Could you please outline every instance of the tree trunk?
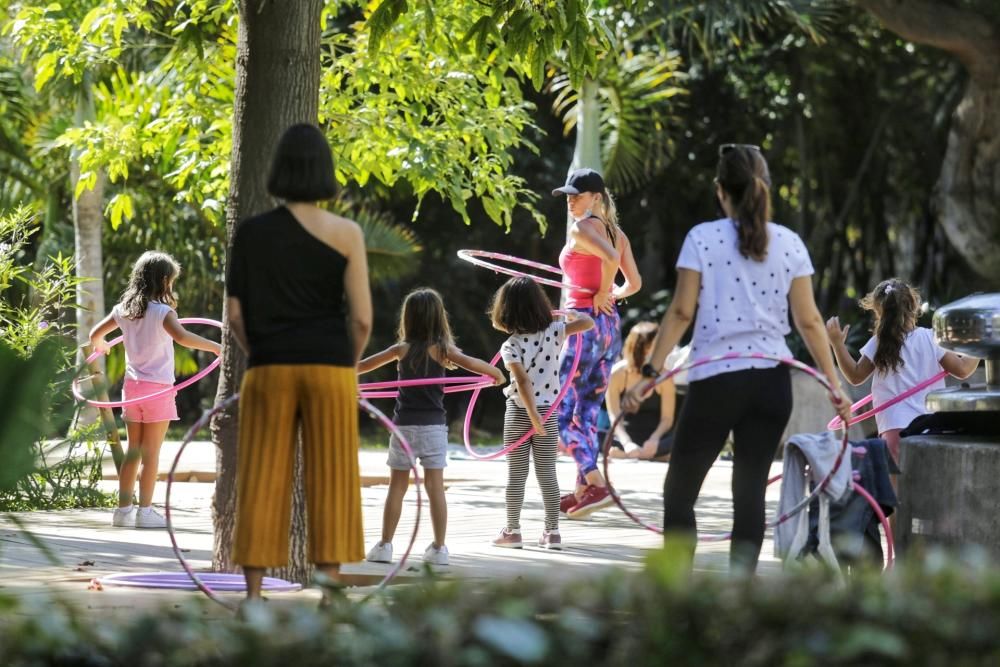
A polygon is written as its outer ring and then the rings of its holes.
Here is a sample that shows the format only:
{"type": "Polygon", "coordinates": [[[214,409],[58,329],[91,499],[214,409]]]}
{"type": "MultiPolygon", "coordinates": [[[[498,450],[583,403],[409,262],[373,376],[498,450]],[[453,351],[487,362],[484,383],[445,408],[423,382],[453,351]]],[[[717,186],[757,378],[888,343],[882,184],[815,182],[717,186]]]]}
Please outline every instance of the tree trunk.
{"type": "Polygon", "coordinates": [[[954,55],[965,67],[969,75],[966,91],[953,116],[945,155],[935,193],[939,221],[949,240],[973,270],[985,280],[984,288],[1000,287],[1000,213],[997,202],[1000,197],[1000,116],[996,112],[1000,97],[1000,25],[964,5],[955,6],[931,0],[856,0],[857,4],[872,13],[890,30],[908,40],[941,49],[954,55]]]}
{"type": "MultiPolygon", "coordinates": [[[[226,216],[227,238],[231,241],[234,229],[239,220],[264,211],[275,204],[266,190],[266,179],[274,149],[280,136],[288,126],[301,122],[317,123],[320,73],[320,16],[324,0],[301,0],[285,3],[268,0],[239,0],[240,20],[237,53],[237,75],[234,108],[230,185],[226,216]]],[[[213,567],[218,570],[231,571],[235,568],[231,556],[235,524],[237,435],[237,416],[234,410],[214,418],[211,428],[213,441],[217,447],[218,475],[213,503],[214,539],[213,567]]],[[[290,566],[278,575],[302,583],[307,581],[310,571],[306,561],[305,509],[301,485],[301,460],[297,460],[290,566]]],[[[220,401],[238,391],[245,367],[245,360],[229,331],[227,313],[224,308],[222,371],[216,398],[220,401]]]]}
{"type": "MultiPolygon", "coordinates": [[[[577,107],[577,117],[575,129],[575,140],[574,153],[569,172],[583,168],[590,168],[603,173],[601,150],[601,130],[600,123],[601,109],[598,97],[598,83],[591,79],[585,79],[579,94],[579,101],[577,107]]],[[[560,301],[564,305],[569,291],[563,288],[560,301]]],[[[568,243],[570,225],[572,221],[567,213],[567,223],[566,238],[568,243]]]]}
{"type": "MultiPolygon", "coordinates": [[[[72,198],[72,215],[74,225],[76,276],[85,280],[77,286],[76,322],[77,326],[78,362],[83,363],[81,347],[89,343],[89,332],[105,315],[103,271],[102,236],[104,220],[103,214],[104,176],[99,174],[94,187],[83,191],[79,197],[72,198]]],[[[98,418],[97,410],[90,407],[80,407],[75,418],[76,426],[94,424],[98,418]]],[[[74,156],[71,162],[71,186],[74,193],[80,176],[79,160],[74,156]]],[[[103,368],[103,359],[99,362],[103,368]]]]}

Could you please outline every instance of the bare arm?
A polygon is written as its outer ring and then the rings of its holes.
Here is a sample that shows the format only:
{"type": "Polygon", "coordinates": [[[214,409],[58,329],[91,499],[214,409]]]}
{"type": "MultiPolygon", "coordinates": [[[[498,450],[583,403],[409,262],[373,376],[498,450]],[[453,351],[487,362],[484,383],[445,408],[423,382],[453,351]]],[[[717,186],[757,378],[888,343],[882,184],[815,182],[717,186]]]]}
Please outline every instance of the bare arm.
{"type": "Polygon", "coordinates": [[[108,352],[108,345],[105,339],[108,334],[119,327],[114,318],[113,315],[109,314],[94,326],[89,335],[91,346],[94,350],[104,354],[108,352]]]}
{"type": "Polygon", "coordinates": [[[249,355],[250,349],[242,312],[241,301],[236,297],[227,297],[227,305],[228,319],[230,326],[230,330],[235,339],[245,355],[249,355]]]}
{"type": "Polygon", "coordinates": [[[980,359],[951,352],[947,352],[939,361],[942,368],[953,376],[959,379],[965,379],[972,375],[978,367],[980,359]]]}
{"type": "Polygon", "coordinates": [[[524,404],[534,428],[538,433],[544,433],[544,425],[535,403],[533,384],[523,366],[520,362],[513,362],[508,365],[508,369],[511,375],[514,379],[519,396],[524,404]]]}
{"type": "Polygon", "coordinates": [[[674,423],[676,398],[676,394],[674,382],[672,378],[666,380],[658,385],[657,390],[660,402],[660,420],[656,428],[646,441],[654,441],[657,445],[660,438],[670,431],[674,423]]]}
{"type": "Polygon", "coordinates": [[[503,373],[500,369],[481,359],[464,354],[458,347],[451,346],[448,351],[448,360],[460,367],[471,372],[493,377],[497,386],[502,385],[506,383],[506,379],[503,373]]]}
{"type": "Polygon", "coordinates": [[[175,312],[171,311],[164,317],[163,326],[167,333],[172,337],[174,341],[186,348],[206,351],[211,352],[217,355],[221,353],[221,344],[188,331],[184,327],[178,320],[175,312]]]}
{"type": "Polygon", "coordinates": [[[795,325],[812,357],[829,381],[834,392],[830,399],[841,418],[846,422],[850,416],[850,403],[846,399],[840,385],[830,350],[830,343],[824,323],[816,305],[810,276],[801,276],[793,279],[789,294],[790,304],[795,325]]]}
{"type": "Polygon", "coordinates": [[[575,315],[571,321],[567,322],[565,330],[567,336],[584,332],[594,327],[594,321],[590,316],[580,313],[575,315]]]}
{"type": "Polygon", "coordinates": [[[614,428],[615,437],[624,445],[634,444],[625,429],[624,420],[618,420],[621,410],[620,400],[626,372],[623,365],[619,365],[611,371],[605,396],[605,403],[609,419],[614,428]]]}
{"type": "Polygon", "coordinates": [[[614,286],[611,291],[612,297],[617,300],[623,299],[634,294],[640,290],[642,286],[642,279],[634,258],[630,242],[625,233],[619,234],[621,249],[621,259],[619,267],[626,281],[621,285],[614,286]]]}
{"type": "Polygon", "coordinates": [[[846,338],[850,325],[841,328],[838,317],[833,317],[826,321],[826,330],[838,365],[845,378],[853,385],[858,385],[864,382],[874,371],[874,365],[871,360],[862,355],[860,359],[855,361],[846,348],[846,338]]]}
{"type": "Polygon", "coordinates": [[[348,263],[344,276],[344,284],[349,310],[349,323],[355,363],[360,360],[371,333],[373,317],[366,251],[363,234],[358,226],[352,223],[348,263]]]}
{"type": "Polygon", "coordinates": [[[603,225],[594,218],[577,221],[571,228],[570,235],[574,243],[585,252],[598,257],[601,261],[601,281],[600,286],[594,297],[595,307],[607,314],[611,313],[613,306],[611,298],[611,291],[614,285],[614,279],[619,269],[621,262],[621,255],[604,232],[603,225]]]}
{"type": "Polygon", "coordinates": [[[361,360],[357,366],[358,374],[366,373],[381,367],[393,361],[397,361],[403,354],[403,344],[394,344],[388,348],[361,360]]]}

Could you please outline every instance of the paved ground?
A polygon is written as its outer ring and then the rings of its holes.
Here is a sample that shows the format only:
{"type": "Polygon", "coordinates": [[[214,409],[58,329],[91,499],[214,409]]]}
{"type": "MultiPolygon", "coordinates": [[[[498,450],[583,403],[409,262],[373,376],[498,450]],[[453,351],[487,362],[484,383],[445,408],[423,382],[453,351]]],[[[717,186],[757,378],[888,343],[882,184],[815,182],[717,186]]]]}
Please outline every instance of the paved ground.
{"type": "MultiPolygon", "coordinates": [[[[166,532],[122,529],[110,527],[111,510],[78,510],[25,513],[14,516],[57,558],[53,564],[24,531],[11,522],[0,524],[0,591],[30,600],[47,601],[54,593],[100,612],[131,613],[135,608],[194,599],[200,594],[126,589],[87,590],[92,579],[116,572],[180,571],[166,532]]],[[[436,569],[443,577],[494,578],[526,576],[581,577],[613,567],[640,568],[645,552],[658,546],[661,538],[635,525],[614,506],[582,521],[564,520],[561,527],[565,548],[561,553],[532,548],[516,551],[494,548],[489,542],[504,524],[505,463],[468,460],[456,447],[446,473],[450,519],[448,543],[452,566],[436,569]]],[[[203,570],[210,566],[212,535],[210,506],[213,484],[183,482],[174,485],[174,515],[180,544],[194,567],[203,570]]],[[[628,504],[644,517],[659,521],[662,481],[668,464],[645,462],[613,462],[612,478],[628,504]]],[[[706,481],[697,510],[700,529],[709,533],[729,530],[731,520],[730,463],[717,462],[706,481]]],[[[378,540],[386,486],[385,452],[367,451],[361,453],[366,545],[378,540]]],[[[194,443],[183,456],[180,479],[213,478],[214,456],[210,443],[194,443]]],[[[536,539],[543,526],[543,509],[537,485],[530,476],[521,524],[526,540],[536,539]]],[[[726,571],[728,559],[728,542],[700,544],[696,557],[696,570],[726,571]]],[[[412,563],[400,581],[419,573],[423,550],[432,538],[428,513],[423,514],[412,563]]],[[[411,486],[396,541],[398,555],[412,531],[415,514],[415,497],[411,486]]],[[[384,574],[389,566],[361,563],[346,566],[344,571],[364,579],[384,574]]],[[[769,531],[763,548],[760,571],[764,575],[779,571],[769,531]]],[[[569,458],[560,458],[557,471],[563,488],[570,489],[575,477],[575,466],[569,458]]],[[[160,469],[169,470],[177,445],[166,443],[160,469]]],[[[276,596],[290,602],[316,599],[316,591],[276,596]]],[[[777,499],[776,484],[768,492],[768,513],[773,516],[777,499]]],[[[166,484],[158,484],[155,502],[162,505],[166,484]]]]}

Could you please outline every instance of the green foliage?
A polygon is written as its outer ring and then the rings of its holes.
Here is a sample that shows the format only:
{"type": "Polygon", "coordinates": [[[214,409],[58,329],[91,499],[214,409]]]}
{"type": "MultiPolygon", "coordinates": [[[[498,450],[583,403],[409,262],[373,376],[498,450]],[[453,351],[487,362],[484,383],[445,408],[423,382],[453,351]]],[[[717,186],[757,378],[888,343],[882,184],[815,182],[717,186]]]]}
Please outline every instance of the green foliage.
{"type": "Polygon", "coordinates": [[[583,581],[546,581],[531,577],[505,582],[423,580],[413,585],[391,587],[384,595],[363,603],[340,597],[328,612],[261,604],[248,610],[246,621],[218,620],[206,624],[201,604],[130,615],[119,621],[94,622],[90,613],[64,604],[17,608],[0,627],[0,643],[10,666],[45,664],[142,664],[152,658],[161,665],[263,666],[268,665],[440,665],[455,666],[581,664],[600,666],[653,665],[744,665],[750,667],[826,665],[993,665],[1000,657],[1000,617],[994,612],[1000,601],[1000,574],[965,562],[945,563],[939,558],[889,574],[867,573],[853,577],[844,589],[815,572],[758,580],[678,577],[671,561],[653,556],[647,572],[627,574],[615,570],[583,581]]]}
{"type": "Polygon", "coordinates": [[[24,357],[0,341],[0,457],[4,462],[0,469],[0,497],[14,488],[20,480],[33,471],[36,463],[31,449],[46,428],[46,409],[39,400],[52,378],[58,362],[55,350],[50,346],[35,349],[29,356],[24,357]]]}

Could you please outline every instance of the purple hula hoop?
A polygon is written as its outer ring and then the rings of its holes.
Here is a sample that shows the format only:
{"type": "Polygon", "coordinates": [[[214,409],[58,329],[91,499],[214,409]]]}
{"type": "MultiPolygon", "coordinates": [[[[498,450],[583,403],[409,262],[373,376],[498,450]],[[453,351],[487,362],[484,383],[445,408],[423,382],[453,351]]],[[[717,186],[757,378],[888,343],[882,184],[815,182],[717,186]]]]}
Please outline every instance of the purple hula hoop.
{"type": "MultiPolygon", "coordinates": [[[[113,408],[126,407],[175,393],[195,383],[213,371],[221,363],[221,357],[216,357],[212,362],[189,378],[173,386],[148,395],[132,399],[119,401],[100,401],[89,399],[83,395],[79,387],[80,378],[75,378],[71,385],[71,390],[75,398],[97,408],[113,408]]],[[[222,329],[222,322],[206,318],[182,318],[178,320],[181,324],[197,324],[210,325],[222,329]]],[[[101,352],[95,351],[86,359],[86,363],[90,363],[101,356],[101,352]]],[[[123,342],[125,336],[120,336],[109,342],[110,348],[123,342]]]]}
{"type": "MultiPolygon", "coordinates": [[[[235,607],[218,596],[215,591],[194,571],[183,554],[177,541],[172,520],[170,501],[172,486],[181,455],[196,433],[200,431],[216,413],[226,409],[239,399],[239,394],[235,394],[205,412],[187,431],[172,464],[167,480],[165,511],[166,527],[174,553],[185,572],[196,588],[213,601],[231,611],[235,611],[235,607]]],[[[392,432],[396,436],[409,459],[414,478],[417,497],[416,514],[413,531],[406,549],[397,564],[376,587],[376,592],[383,589],[403,568],[415,543],[419,527],[422,508],[421,480],[416,460],[409,442],[389,418],[363,398],[359,400],[360,406],[392,432]]]]}
{"type": "MultiPolygon", "coordinates": [[[[732,359],[763,359],[775,361],[803,371],[818,381],[832,394],[833,389],[827,378],[816,370],[794,359],[759,353],[730,353],[726,354],[700,358],[679,366],[651,380],[643,391],[647,392],[660,383],[686,370],[711,363],[732,359]]],[[[603,470],[610,494],[617,506],[633,521],[644,528],[658,534],[663,534],[663,528],[646,522],[628,510],[612,483],[609,474],[609,451],[614,432],[624,415],[623,410],[611,426],[602,446],[603,470]]],[[[810,494],[788,511],[767,524],[767,527],[773,527],[785,522],[807,507],[826,487],[841,464],[848,447],[848,434],[845,428],[841,447],[829,473],[815,488],[810,494]]],[[[731,538],[731,532],[698,536],[698,542],[711,542],[724,541],[731,538]]]]}

